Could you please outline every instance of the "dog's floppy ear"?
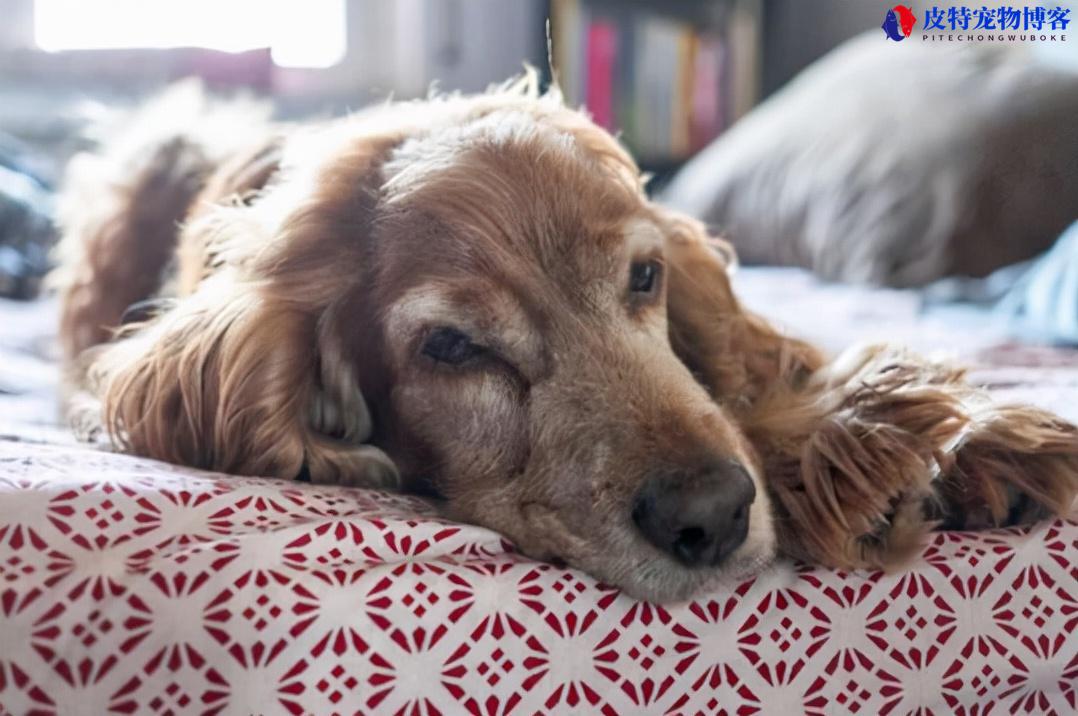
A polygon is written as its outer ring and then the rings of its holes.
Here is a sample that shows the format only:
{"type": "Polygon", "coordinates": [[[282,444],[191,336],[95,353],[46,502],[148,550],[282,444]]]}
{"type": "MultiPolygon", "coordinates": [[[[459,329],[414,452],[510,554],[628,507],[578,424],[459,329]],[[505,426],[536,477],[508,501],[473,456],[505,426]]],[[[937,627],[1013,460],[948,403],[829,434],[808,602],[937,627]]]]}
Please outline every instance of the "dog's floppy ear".
{"type": "Polygon", "coordinates": [[[668,310],[670,339],[674,350],[715,398],[735,411],[747,410],[776,390],[791,388],[823,363],[822,356],[807,343],[784,336],[763,319],[744,309],[733,294],[728,274],[736,263],[736,254],[728,242],[709,236],[701,222],[663,209],[659,214],[666,238],[666,258],[668,266],[668,310]]]}
{"type": "Polygon", "coordinates": [[[116,442],[133,452],[178,463],[237,473],[293,478],[306,471],[313,481],[378,486],[397,484],[397,470],[381,451],[365,443],[372,431],[370,415],[355,378],[358,356],[348,355],[340,337],[349,312],[368,266],[368,242],[383,158],[394,141],[389,137],[351,139],[333,149],[330,158],[313,170],[284,168],[281,180],[249,206],[220,207],[205,213],[184,230],[205,233],[194,244],[208,247],[220,268],[151,322],[132,327],[120,341],[99,348],[86,379],[102,398],[104,423],[116,442]]]}
{"type": "Polygon", "coordinates": [[[206,243],[220,233],[213,228],[217,223],[214,213],[219,211],[221,204],[250,205],[279,173],[283,159],[284,138],[278,134],[263,138],[226,160],[210,175],[194,201],[186,218],[188,222],[199,222],[203,226],[185,231],[179,236],[177,289],[182,296],[193,292],[201,281],[211,274],[219,258],[214,251],[215,247],[206,243]]]}

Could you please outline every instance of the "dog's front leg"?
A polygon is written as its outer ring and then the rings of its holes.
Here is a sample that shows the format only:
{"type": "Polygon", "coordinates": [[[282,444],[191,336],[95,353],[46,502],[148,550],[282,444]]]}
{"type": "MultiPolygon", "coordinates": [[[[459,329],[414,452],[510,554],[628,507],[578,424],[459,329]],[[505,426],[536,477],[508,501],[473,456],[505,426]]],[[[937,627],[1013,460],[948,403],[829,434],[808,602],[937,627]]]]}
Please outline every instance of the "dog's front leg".
{"type": "Polygon", "coordinates": [[[969,411],[969,424],[963,436],[943,462],[944,469],[937,492],[940,522],[947,529],[975,529],[1024,523],[1054,514],[1063,516],[1071,512],[1078,489],[1078,428],[1049,412],[1029,406],[996,406],[988,404],[969,411]]]}
{"type": "Polygon", "coordinates": [[[1035,408],[993,406],[963,379],[963,372],[893,348],[877,346],[853,350],[811,376],[799,389],[761,403],[749,420],[750,432],[762,456],[777,510],[780,544],[789,555],[836,567],[895,567],[917,552],[933,527],[972,528],[1013,524],[1050,513],[1067,514],[1078,492],[1078,431],[1060,418],[1035,408]]]}

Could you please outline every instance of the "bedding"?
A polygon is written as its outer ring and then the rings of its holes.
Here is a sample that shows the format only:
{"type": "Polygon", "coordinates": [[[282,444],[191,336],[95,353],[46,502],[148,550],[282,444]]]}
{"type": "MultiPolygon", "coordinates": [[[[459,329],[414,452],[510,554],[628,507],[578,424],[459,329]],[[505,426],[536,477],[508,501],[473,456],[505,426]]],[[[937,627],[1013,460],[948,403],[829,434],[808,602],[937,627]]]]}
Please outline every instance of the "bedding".
{"type": "Polygon", "coordinates": [[[1033,263],[1000,302],[996,310],[1022,330],[1043,340],[1078,345],[1078,223],[1074,223],[1066,230],[1050,251],[1033,263]]]}
{"type": "Polygon", "coordinates": [[[984,278],[958,277],[943,279],[924,288],[926,302],[937,307],[953,307],[957,305],[968,313],[979,314],[1006,326],[1011,334],[1024,340],[1073,346],[1078,346],[1078,222],[1066,229],[1050,250],[1035,259],[1004,267],[984,278]]]}
{"type": "Polygon", "coordinates": [[[26,299],[34,297],[49,266],[48,253],[56,238],[56,233],[52,222],[53,206],[50,183],[41,175],[47,161],[4,132],[0,130],[0,297],[26,299]]]}
{"type": "MultiPolygon", "coordinates": [[[[1073,713],[1078,706],[1078,522],[1058,520],[1023,529],[937,534],[916,561],[900,573],[839,572],[782,562],[752,580],[723,586],[690,603],[660,606],[631,600],[581,573],[524,559],[494,532],[442,520],[428,501],[381,492],[222,476],[77,445],[55,421],[55,368],[50,360],[53,305],[0,303],[0,714],[209,713],[679,713],[1073,713]]],[[[1030,401],[1078,419],[1078,360],[1074,351],[1009,344],[993,324],[925,313],[916,293],[820,285],[803,271],[742,270],[736,287],[750,306],[789,326],[814,326],[809,338],[833,348],[857,338],[885,337],[973,362],[973,378],[1003,397],[1030,401]]]]}

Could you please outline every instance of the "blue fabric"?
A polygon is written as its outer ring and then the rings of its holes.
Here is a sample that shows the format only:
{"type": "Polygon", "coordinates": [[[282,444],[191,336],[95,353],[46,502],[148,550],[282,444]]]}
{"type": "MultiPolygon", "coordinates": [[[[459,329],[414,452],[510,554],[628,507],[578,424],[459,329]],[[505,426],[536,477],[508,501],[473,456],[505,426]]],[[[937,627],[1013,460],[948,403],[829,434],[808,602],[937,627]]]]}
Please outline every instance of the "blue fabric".
{"type": "Polygon", "coordinates": [[[1030,342],[1078,345],[1078,222],[1065,230],[1049,251],[1034,259],[1002,268],[984,278],[952,277],[941,280],[922,288],[923,313],[947,320],[997,331],[1003,336],[1030,342]]]}
{"type": "Polygon", "coordinates": [[[1054,246],[1026,269],[996,305],[994,312],[1008,321],[1019,337],[1030,339],[1078,345],[1078,222],[1064,232],[1054,246]]]}

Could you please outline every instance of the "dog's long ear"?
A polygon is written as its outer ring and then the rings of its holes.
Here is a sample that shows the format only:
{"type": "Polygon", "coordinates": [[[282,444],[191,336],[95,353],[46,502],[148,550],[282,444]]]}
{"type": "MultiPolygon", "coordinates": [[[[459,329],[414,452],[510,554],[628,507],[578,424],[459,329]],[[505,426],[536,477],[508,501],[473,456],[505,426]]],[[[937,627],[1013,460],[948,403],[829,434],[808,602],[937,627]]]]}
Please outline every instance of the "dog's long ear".
{"type": "Polygon", "coordinates": [[[669,277],[668,292],[669,335],[674,350],[716,399],[736,412],[747,411],[776,391],[792,388],[823,363],[823,357],[807,343],[784,336],[762,318],[744,309],[733,294],[729,274],[737,259],[733,249],[727,242],[709,236],[701,223],[676,213],[664,210],[659,214],[666,233],[666,256],[669,277]]]}
{"type": "Polygon", "coordinates": [[[250,206],[223,207],[207,213],[185,229],[207,233],[198,243],[211,248],[221,268],[160,316],[132,329],[124,339],[101,348],[87,377],[102,399],[104,423],[116,442],[133,452],[178,463],[231,472],[292,478],[306,470],[313,481],[379,486],[397,483],[396,469],[382,452],[364,442],[371,436],[371,419],[356,379],[357,356],[347,355],[341,336],[344,322],[357,320],[347,307],[356,305],[356,294],[368,266],[369,241],[381,164],[393,138],[350,139],[316,170],[284,168],[281,180],[250,206]]]}
{"type": "Polygon", "coordinates": [[[211,275],[220,258],[214,250],[219,247],[206,244],[222,234],[214,229],[218,221],[215,215],[221,204],[236,204],[251,205],[280,171],[283,158],[284,137],[273,135],[260,140],[226,160],[210,175],[190,208],[186,220],[200,224],[180,234],[177,248],[178,260],[177,292],[182,295],[192,293],[201,281],[211,275]]]}

